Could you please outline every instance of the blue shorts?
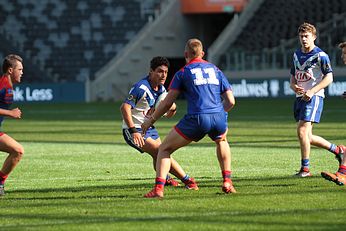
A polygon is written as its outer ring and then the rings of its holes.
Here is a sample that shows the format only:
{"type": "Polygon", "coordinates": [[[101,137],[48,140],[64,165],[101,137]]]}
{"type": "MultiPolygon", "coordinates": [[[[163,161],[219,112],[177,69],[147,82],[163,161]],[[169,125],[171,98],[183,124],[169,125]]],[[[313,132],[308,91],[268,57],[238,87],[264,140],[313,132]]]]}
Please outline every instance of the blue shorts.
{"type": "Polygon", "coordinates": [[[222,138],[227,130],[228,126],[227,121],[227,113],[223,111],[224,112],[208,114],[185,115],[178,123],[175,127],[175,130],[183,137],[188,140],[197,141],[201,139],[207,134],[212,140],[216,140],[222,138]]]}
{"type": "MultiPolygon", "coordinates": [[[[134,143],[132,135],[129,130],[130,129],[123,129],[123,135],[124,139],[128,145],[129,145],[137,150],[142,153],[144,153],[144,151],[138,146],[134,143]]],[[[154,140],[155,140],[159,138],[159,135],[156,129],[156,128],[153,127],[148,129],[144,137],[145,140],[150,137],[151,138],[154,140]]],[[[138,128],[137,129],[139,133],[142,133],[142,129],[138,128]]]]}
{"type": "Polygon", "coordinates": [[[298,122],[299,120],[311,122],[315,123],[319,123],[320,121],[323,109],[323,104],[324,98],[320,96],[313,96],[310,101],[307,102],[301,99],[303,98],[301,97],[296,98],[294,105],[294,116],[296,121],[298,122]]]}

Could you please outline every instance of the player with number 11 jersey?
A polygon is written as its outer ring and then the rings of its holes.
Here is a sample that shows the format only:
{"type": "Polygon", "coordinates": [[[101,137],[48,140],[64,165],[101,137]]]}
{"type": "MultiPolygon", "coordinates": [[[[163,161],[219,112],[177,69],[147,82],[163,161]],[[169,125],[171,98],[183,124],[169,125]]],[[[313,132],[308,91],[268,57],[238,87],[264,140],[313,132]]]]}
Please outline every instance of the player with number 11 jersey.
{"type": "Polygon", "coordinates": [[[204,60],[199,58],[195,58],[187,64],[179,71],[175,75],[170,85],[170,89],[174,89],[183,92],[187,100],[188,104],[188,114],[213,113],[217,113],[223,111],[222,98],[219,96],[226,91],[231,90],[231,86],[228,81],[224,75],[215,65],[204,60]]]}
{"type": "Polygon", "coordinates": [[[216,152],[221,170],[223,181],[222,191],[226,193],[234,193],[236,192],[231,179],[231,155],[229,145],[226,137],[228,129],[227,118],[227,112],[233,108],[235,101],[232,91],[232,87],[222,72],[213,64],[203,60],[204,53],[202,43],[199,39],[193,38],[186,42],[184,54],[186,65],[174,75],[173,79],[170,85],[168,94],[165,99],[154,112],[147,121],[142,124],[142,130],[145,131],[162,116],[165,111],[174,103],[180,93],[183,93],[187,101],[187,113],[169,133],[163,142],[160,146],[158,155],[156,180],[154,189],[144,196],[148,198],[157,197],[163,197],[165,180],[164,179],[170,166],[171,158],[171,154],[178,149],[189,144],[193,141],[197,142],[207,135],[216,143],[216,152]]]}

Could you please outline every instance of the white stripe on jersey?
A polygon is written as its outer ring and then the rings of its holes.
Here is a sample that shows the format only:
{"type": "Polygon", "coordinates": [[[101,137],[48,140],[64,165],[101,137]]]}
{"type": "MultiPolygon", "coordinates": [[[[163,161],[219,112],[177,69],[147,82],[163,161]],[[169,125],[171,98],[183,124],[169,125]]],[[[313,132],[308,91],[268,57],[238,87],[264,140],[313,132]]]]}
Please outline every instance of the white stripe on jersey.
{"type": "MultiPolygon", "coordinates": [[[[318,53],[317,53],[312,56],[308,59],[301,65],[295,52],[294,55],[294,59],[297,66],[299,70],[304,70],[306,68],[307,64],[310,64],[312,60],[320,57],[321,55],[322,57],[322,53],[326,54],[324,52],[320,52],[318,53]]],[[[312,68],[315,66],[311,67],[312,68]]]]}
{"type": "MultiPolygon", "coordinates": [[[[299,86],[304,88],[304,92],[310,89],[317,84],[321,82],[324,76],[321,69],[321,57],[329,57],[326,53],[322,51],[318,51],[310,57],[302,64],[301,64],[296,52],[294,53],[293,58],[295,69],[296,74],[300,71],[307,72],[311,78],[310,80],[306,81],[301,81],[297,80],[297,83],[299,86]],[[316,63],[312,65],[312,61],[317,58],[318,60],[316,63]]],[[[322,89],[321,90],[315,93],[315,95],[320,96],[324,98],[325,96],[324,91],[326,90],[322,89]]],[[[300,97],[302,95],[296,94],[296,97],[300,97]]]]}
{"type": "Polygon", "coordinates": [[[148,88],[147,86],[143,85],[142,86],[141,84],[140,89],[142,89],[146,92],[150,99],[154,100],[154,97],[151,92],[148,88]]]}

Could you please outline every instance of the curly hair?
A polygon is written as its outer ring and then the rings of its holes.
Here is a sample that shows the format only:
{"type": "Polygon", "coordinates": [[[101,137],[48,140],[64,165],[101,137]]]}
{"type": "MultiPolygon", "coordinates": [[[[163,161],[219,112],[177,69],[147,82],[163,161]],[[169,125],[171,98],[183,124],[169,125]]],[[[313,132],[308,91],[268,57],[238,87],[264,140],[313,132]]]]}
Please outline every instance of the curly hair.
{"type": "Polygon", "coordinates": [[[168,67],[169,69],[170,64],[167,58],[160,56],[159,56],[152,58],[152,60],[150,62],[150,67],[153,71],[154,70],[158,67],[163,65],[168,67]]]}

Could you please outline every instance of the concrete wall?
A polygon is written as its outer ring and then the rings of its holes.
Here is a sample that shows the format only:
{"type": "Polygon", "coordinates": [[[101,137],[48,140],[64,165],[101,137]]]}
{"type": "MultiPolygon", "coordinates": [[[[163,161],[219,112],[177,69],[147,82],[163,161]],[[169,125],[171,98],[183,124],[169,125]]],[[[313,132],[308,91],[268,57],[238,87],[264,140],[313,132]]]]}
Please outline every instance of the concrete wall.
{"type": "Polygon", "coordinates": [[[179,0],[172,0],[162,7],[162,12],[153,22],[149,22],[133,40],[112,60],[103,68],[96,73],[96,77],[94,81],[90,83],[90,101],[103,100],[103,101],[116,100],[122,100],[126,97],[131,86],[137,81],[149,72],[149,66],[151,58],[155,56],[178,57],[182,57],[185,43],[187,39],[195,33],[191,29],[191,25],[181,13],[179,0]]]}

